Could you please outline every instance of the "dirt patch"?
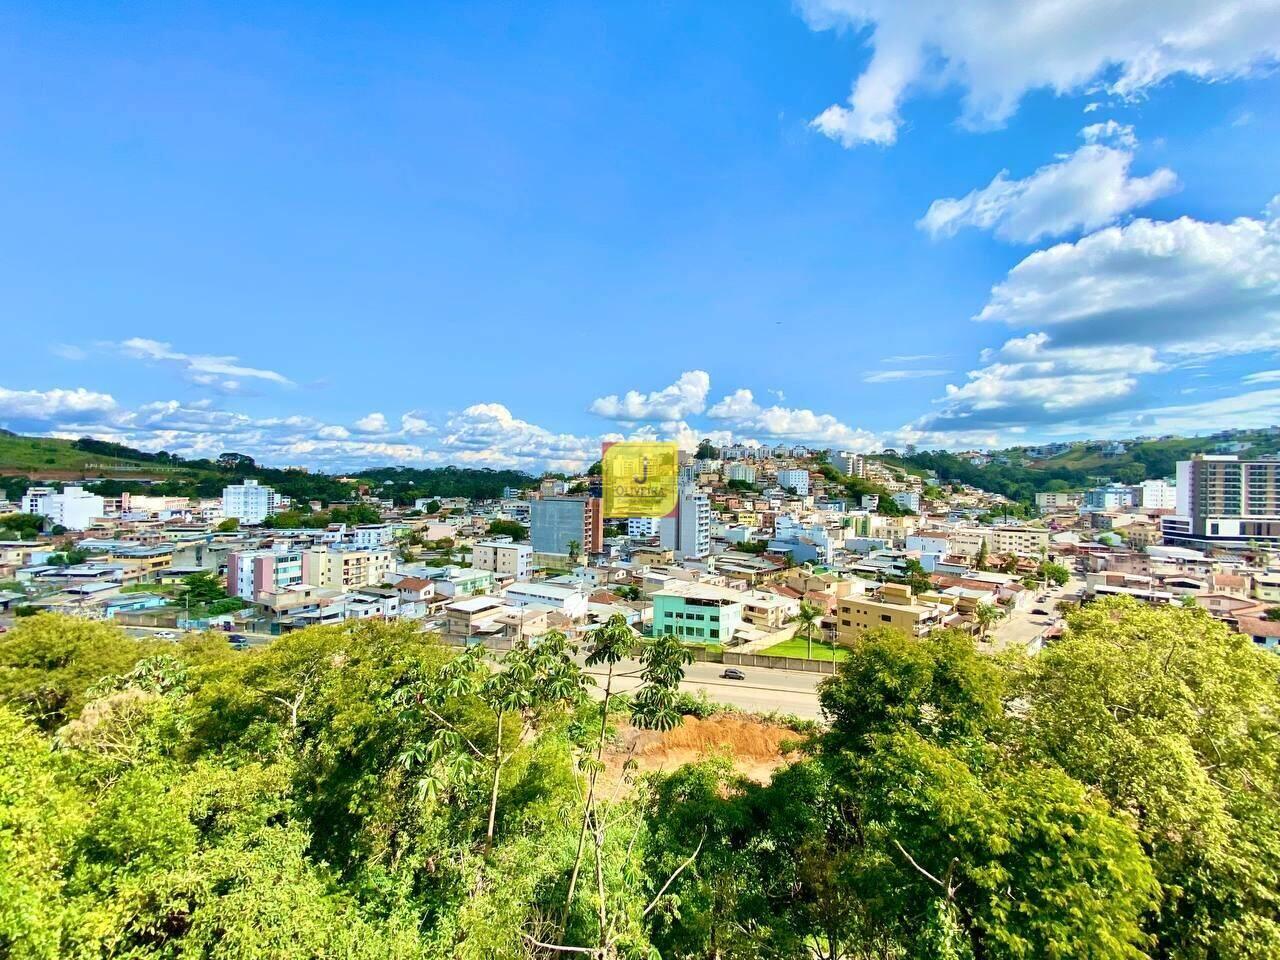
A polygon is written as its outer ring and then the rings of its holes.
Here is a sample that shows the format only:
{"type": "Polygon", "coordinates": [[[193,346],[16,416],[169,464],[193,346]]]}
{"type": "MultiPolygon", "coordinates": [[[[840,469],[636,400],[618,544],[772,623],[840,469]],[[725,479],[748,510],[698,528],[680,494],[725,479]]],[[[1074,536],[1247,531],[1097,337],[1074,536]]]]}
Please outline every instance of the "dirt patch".
{"type": "Polygon", "coordinates": [[[784,741],[798,742],[800,736],[788,728],[755,719],[726,714],[703,719],[688,715],[681,726],[664,733],[639,729],[625,723],[619,726],[617,741],[605,755],[606,779],[615,783],[623,776],[623,766],[630,759],[635,761],[635,773],[673,770],[684,764],[722,755],[732,760],[736,772],[760,783],[767,782],[774,771],[797,758],[797,753],[784,754],[781,747],[784,741]]]}

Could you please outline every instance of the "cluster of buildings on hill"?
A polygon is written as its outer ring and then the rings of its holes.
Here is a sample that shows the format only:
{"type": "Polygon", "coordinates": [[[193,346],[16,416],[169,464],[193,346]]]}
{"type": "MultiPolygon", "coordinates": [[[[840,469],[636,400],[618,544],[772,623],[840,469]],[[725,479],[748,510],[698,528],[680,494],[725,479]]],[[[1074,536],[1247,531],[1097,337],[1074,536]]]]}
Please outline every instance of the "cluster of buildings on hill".
{"type": "MultiPolygon", "coordinates": [[[[511,642],[556,628],[574,636],[618,613],[639,631],[667,631],[691,643],[765,651],[793,638],[802,601],[818,608],[820,636],[850,644],[864,630],[887,625],[916,636],[946,626],[985,632],[984,605],[1020,617],[1045,616],[1044,561],[1059,560],[1073,567],[1072,598],[1124,593],[1152,602],[1196,602],[1269,646],[1277,640],[1265,612],[1280,601],[1280,571],[1270,566],[1268,548],[1280,549],[1276,461],[1204,456],[1178,465],[1176,483],[1159,480],[1037,495],[1040,518],[1022,520],[1003,498],[944,477],[914,474],[854,453],[744,447],[681,462],[677,507],[668,517],[605,517],[597,477],[553,479],[488,500],[427,496],[404,508],[373,490],[358,499],[380,511],[379,522],[296,529],[264,529],[263,520],[293,505],[268,486],[247,479],[209,500],[140,496],[102,497],[75,486],[31,488],[14,508],[44,516],[59,538],[0,543],[0,579],[23,583],[22,596],[0,595],[0,602],[135,622],[231,629],[264,635],[363,618],[412,619],[456,642],[511,642]],[[175,583],[199,571],[215,575],[244,607],[206,622],[190,622],[160,593],[139,587],[175,583]],[[851,498],[830,463],[843,474],[875,481],[902,510],[880,513],[876,496],[851,498]],[[48,562],[69,546],[88,555],[82,563],[48,562]],[[511,521],[527,527],[527,537],[509,536],[511,521]]],[[[1056,628],[1050,615],[1035,632],[1038,639],[1056,628]]]]}

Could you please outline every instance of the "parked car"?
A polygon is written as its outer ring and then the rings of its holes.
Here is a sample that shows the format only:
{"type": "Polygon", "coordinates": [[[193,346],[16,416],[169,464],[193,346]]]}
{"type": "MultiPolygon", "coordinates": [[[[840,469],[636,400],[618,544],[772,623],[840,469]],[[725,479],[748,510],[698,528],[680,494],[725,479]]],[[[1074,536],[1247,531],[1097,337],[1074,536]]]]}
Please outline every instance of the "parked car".
{"type": "Polygon", "coordinates": [[[164,630],[156,633],[155,638],[163,640],[177,640],[177,634],[171,631],[164,630]]]}
{"type": "Polygon", "coordinates": [[[1049,615],[1047,610],[1040,608],[1036,608],[1031,611],[1033,615],[1043,616],[1047,616],[1049,615]]]}
{"type": "Polygon", "coordinates": [[[725,669],[721,674],[720,677],[724,679],[739,680],[746,680],[745,674],[742,670],[730,667],[725,669]]]}

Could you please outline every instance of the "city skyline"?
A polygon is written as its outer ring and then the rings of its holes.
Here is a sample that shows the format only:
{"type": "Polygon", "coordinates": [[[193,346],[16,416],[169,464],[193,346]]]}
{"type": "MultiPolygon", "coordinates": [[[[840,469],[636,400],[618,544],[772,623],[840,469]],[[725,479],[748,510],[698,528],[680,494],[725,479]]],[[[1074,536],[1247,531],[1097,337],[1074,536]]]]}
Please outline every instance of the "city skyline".
{"type": "Polygon", "coordinates": [[[386,463],[568,469],[586,466],[608,439],[753,440],[863,451],[909,443],[950,449],[1263,426],[1280,421],[1280,185],[1271,168],[1280,129],[1280,19],[1265,2],[1237,2],[1218,20],[1205,9],[1138,5],[1121,24],[1079,3],[1049,25],[992,3],[900,6],[848,0],[796,4],[585,11],[565,5],[363,12],[346,5],[221,10],[32,8],[10,14],[3,95],[6,234],[0,254],[11,362],[0,380],[0,425],[21,433],[94,436],[197,458],[235,449],[269,463],[332,469],[386,463]]]}

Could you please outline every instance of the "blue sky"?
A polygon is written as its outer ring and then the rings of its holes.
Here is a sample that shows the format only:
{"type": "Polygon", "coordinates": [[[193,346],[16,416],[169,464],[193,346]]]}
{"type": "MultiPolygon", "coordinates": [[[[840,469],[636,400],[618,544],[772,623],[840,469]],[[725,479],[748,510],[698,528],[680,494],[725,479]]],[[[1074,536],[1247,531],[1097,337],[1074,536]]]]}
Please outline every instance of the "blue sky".
{"type": "Polygon", "coordinates": [[[558,466],[593,458],[602,438],[636,436],[781,439],[863,450],[908,442],[957,448],[1075,437],[1184,432],[1280,421],[1280,205],[1267,206],[1280,191],[1280,12],[1270,0],[1050,3],[812,0],[808,2],[601,4],[27,4],[0,14],[0,273],[7,361],[0,376],[0,424],[24,432],[101,436],[196,456],[239,450],[273,463],[558,466]]]}

